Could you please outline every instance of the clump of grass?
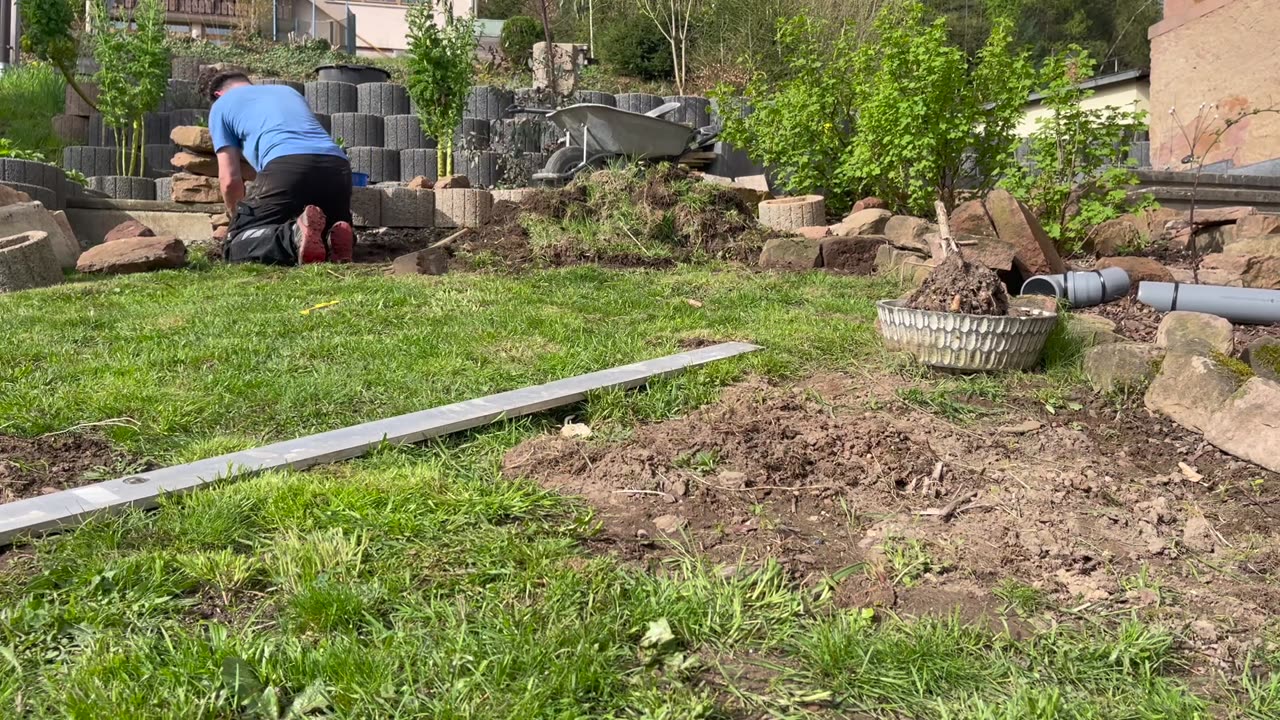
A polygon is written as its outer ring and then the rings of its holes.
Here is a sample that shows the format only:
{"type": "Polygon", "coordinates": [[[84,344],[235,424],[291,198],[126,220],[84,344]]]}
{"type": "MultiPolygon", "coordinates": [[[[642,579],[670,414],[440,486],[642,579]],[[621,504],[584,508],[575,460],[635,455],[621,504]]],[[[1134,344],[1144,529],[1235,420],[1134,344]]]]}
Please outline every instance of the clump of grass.
{"type": "Polygon", "coordinates": [[[993,591],[996,597],[1005,603],[1004,612],[1012,611],[1020,616],[1025,617],[1032,615],[1048,607],[1048,599],[1043,591],[1012,578],[1006,578],[993,591]]]}
{"type": "Polygon", "coordinates": [[[930,554],[925,543],[915,538],[888,537],[880,547],[888,571],[886,575],[891,584],[912,587],[925,575],[942,567],[930,554]]]}
{"type": "Polygon", "coordinates": [[[1276,373],[1280,373],[1280,344],[1267,344],[1259,348],[1253,352],[1251,357],[1255,358],[1265,367],[1276,373]]]}
{"type": "Polygon", "coordinates": [[[31,63],[10,68],[0,75],[0,138],[6,139],[18,150],[38,153],[46,161],[59,162],[64,144],[53,132],[51,122],[54,116],[63,112],[65,99],[65,80],[57,70],[43,63],[31,63]]]}
{"type": "Polygon", "coordinates": [[[1211,359],[1219,365],[1226,369],[1236,376],[1241,383],[1245,382],[1254,377],[1254,372],[1251,366],[1247,363],[1237,358],[1230,356],[1218,351],[1214,351],[1211,355],[1211,359]]]}

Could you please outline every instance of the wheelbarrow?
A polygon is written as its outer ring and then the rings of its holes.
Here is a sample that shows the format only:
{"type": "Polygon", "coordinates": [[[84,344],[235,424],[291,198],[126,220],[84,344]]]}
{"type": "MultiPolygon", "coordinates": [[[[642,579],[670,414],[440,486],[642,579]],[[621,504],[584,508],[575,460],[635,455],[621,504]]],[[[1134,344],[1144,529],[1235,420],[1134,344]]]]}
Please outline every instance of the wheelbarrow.
{"type": "Polygon", "coordinates": [[[565,146],[552,153],[543,169],[532,176],[535,181],[547,185],[562,185],[584,171],[601,169],[616,160],[628,161],[677,162],[688,153],[711,149],[720,131],[712,127],[696,129],[670,120],[663,117],[681,108],[680,103],[670,102],[646,113],[638,113],[598,104],[578,104],[555,110],[519,107],[510,108],[515,113],[541,114],[565,133],[565,146]]]}

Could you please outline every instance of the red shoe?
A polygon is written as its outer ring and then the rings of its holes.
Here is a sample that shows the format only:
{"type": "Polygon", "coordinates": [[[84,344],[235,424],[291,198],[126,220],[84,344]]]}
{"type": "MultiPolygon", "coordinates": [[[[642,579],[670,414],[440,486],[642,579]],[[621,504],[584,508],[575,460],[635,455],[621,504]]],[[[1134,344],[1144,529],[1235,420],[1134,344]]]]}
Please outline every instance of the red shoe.
{"type": "Polygon", "coordinates": [[[308,205],[296,221],[295,244],[297,251],[299,265],[322,263],[327,259],[327,252],[323,238],[323,232],[326,221],[323,211],[315,205],[308,205]]]}
{"type": "Polygon", "coordinates": [[[334,224],[329,233],[329,259],[336,263],[353,263],[353,252],[355,241],[354,230],[350,224],[344,221],[334,224]]]}

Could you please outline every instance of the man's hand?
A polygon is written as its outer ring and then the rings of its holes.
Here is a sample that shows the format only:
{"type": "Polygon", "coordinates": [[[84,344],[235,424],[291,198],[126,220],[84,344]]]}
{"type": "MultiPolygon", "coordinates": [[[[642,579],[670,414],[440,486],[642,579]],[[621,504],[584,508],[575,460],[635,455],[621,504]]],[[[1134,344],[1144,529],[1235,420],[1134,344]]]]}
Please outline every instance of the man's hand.
{"type": "Polygon", "coordinates": [[[241,172],[242,155],[239,149],[232,147],[227,147],[217,152],[219,168],[219,182],[229,217],[234,217],[237,205],[245,197],[245,187],[241,172]]]}

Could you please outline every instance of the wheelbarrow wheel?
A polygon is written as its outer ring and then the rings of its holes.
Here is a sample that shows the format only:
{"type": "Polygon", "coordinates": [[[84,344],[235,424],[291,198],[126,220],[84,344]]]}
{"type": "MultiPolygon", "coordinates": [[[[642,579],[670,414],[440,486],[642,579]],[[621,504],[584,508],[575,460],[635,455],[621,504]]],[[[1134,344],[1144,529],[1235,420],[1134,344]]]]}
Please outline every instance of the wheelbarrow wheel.
{"type": "Polygon", "coordinates": [[[562,175],[569,172],[581,162],[582,154],[582,147],[566,147],[556,150],[549,158],[545,167],[544,172],[549,173],[553,173],[562,175]]]}

